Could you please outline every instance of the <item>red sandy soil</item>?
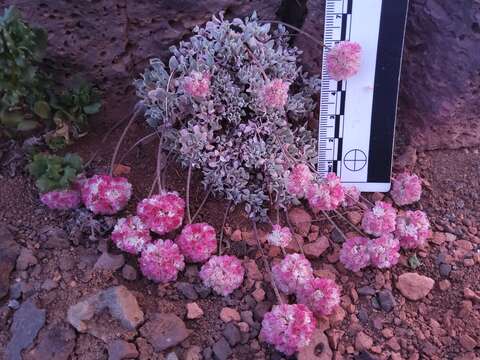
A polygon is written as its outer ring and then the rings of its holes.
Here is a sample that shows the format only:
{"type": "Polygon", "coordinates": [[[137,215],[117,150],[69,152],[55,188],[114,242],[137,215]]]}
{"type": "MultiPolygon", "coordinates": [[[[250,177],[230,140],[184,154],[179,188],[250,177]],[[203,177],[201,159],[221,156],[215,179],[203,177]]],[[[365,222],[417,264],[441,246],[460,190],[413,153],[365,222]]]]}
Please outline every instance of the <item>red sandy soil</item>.
{"type": "MultiPolygon", "coordinates": [[[[478,234],[480,179],[479,148],[467,148],[458,150],[438,150],[401,158],[396,164],[405,163],[424,178],[426,183],[423,199],[416,207],[425,210],[431,219],[435,241],[416,253],[422,265],[412,271],[407,259],[415,252],[405,252],[400,264],[390,270],[369,269],[357,275],[347,271],[338,263],[338,243],[332,240],[330,248],[313,262],[317,273],[336,278],[343,290],[342,307],[333,317],[321,320],[321,328],[327,332],[334,359],[477,359],[480,352],[480,313],[479,254],[480,240],[478,234]],[[420,301],[408,301],[395,286],[399,275],[408,272],[414,272],[435,279],[434,289],[420,301]],[[374,294],[382,290],[392,291],[396,305],[390,313],[380,308],[374,294]],[[439,273],[441,263],[444,270],[451,268],[449,275],[439,273]]],[[[229,299],[211,295],[194,301],[204,310],[204,316],[194,320],[186,320],[186,304],[190,302],[172,284],[158,286],[139,275],[136,281],[127,281],[120,271],[94,271],[92,266],[106,247],[113,253],[118,253],[108,240],[108,235],[91,242],[86,234],[76,232],[68,234],[69,245],[65,248],[44,248],[42,234],[46,227],[64,228],[72,214],[49,211],[38,202],[38,194],[31,179],[21,170],[21,162],[14,176],[10,175],[10,166],[3,166],[0,181],[0,223],[6,224],[19,245],[32,250],[38,262],[24,270],[14,270],[10,276],[10,284],[21,283],[23,291],[18,299],[19,304],[32,296],[38,308],[46,310],[46,321],[36,340],[24,353],[35,359],[35,349],[39,347],[42,334],[56,325],[67,323],[66,314],[69,306],[101,289],[122,284],[133,292],[148,321],[154,313],[176,313],[193,333],[182,343],[161,353],[155,353],[151,345],[138,333],[128,332],[106,313],[95,319],[111,338],[120,338],[135,344],[141,359],[175,359],[195,359],[186,355],[188,349],[199,345],[208,360],[209,349],[221,338],[226,324],[219,318],[220,310],[226,306],[257,314],[239,343],[232,347],[232,359],[281,359],[282,355],[258,340],[259,321],[258,317],[276,301],[268,281],[248,280],[229,299]],[[259,302],[250,295],[257,287],[266,291],[265,299],[259,302]],[[52,289],[41,288],[47,279],[53,279],[58,286],[52,289]]],[[[68,150],[79,152],[86,160],[99,151],[90,168],[98,171],[107,167],[115,144],[122,130],[118,128],[105,143],[101,143],[102,135],[130,110],[135,97],[127,96],[129,101],[113,96],[107,100],[107,111],[96,117],[91,133],[68,150]]],[[[149,193],[155,170],[155,141],[133,151],[122,163],[131,167],[128,177],[134,186],[134,196],[127,212],[133,211],[136,202],[149,193]]],[[[91,335],[76,332],[73,336],[71,349],[66,352],[57,359],[108,359],[107,347],[111,339],[105,342],[91,335]]],[[[8,307],[11,294],[0,300],[0,358],[4,358],[5,348],[11,337],[10,329],[15,311],[8,307]]],[[[219,234],[226,205],[225,201],[209,198],[199,218],[213,224],[219,234]]],[[[264,274],[262,262],[257,249],[240,241],[233,241],[227,236],[230,247],[227,251],[240,257],[253,259],[264,274]]],[[[171,162],[166,169],[167,187],[185,195],[185,170],[171,162]]],[[[227,234],[239,228],[246,237],[251,230],[249,222],[239,208],[228,215],[227,234]]],[[[131,128],[122,147],[121,154],[137,140],[151,131],[140,121],[131,128]]],[[[194,174],[192,190],[192,206],[195,210],[205,194],[200,183],[200,174],[194,174]]],[[[198,283],[197,267],[191,265],[178,281],[198,283]]],[[[324,346],[317,346],[315,354],[303,359],[331,359],[324,346]]],[[[318,223],[320,233],[331,238],[332,227],[326,221],[318,223]]],[[[138,269],[135,257],[126,255],[126,263],[138,269]]],[[[12,152],[5,151],[0,164],[4,164],[12,152]]],[[[399,154],[408,148],[399,140],[399,154]]]]}

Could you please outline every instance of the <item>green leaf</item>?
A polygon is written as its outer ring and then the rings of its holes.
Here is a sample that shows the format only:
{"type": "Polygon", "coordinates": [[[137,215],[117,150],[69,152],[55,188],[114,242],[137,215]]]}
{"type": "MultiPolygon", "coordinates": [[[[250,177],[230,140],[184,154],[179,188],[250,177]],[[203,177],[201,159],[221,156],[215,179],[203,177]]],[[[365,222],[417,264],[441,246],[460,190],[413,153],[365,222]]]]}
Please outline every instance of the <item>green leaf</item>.
{"type": "Polygon", "coordinates": [[[19,131],[30,131],[35,129],[39,127],[40,125],[37,121],[31,120],[24,120],[18,124],[17,129],[19,131]]]}
{"type": "Polygon", "coordinates": [[[10,112],[6,111],[5,111],[0,114],[0,121],[3,125],[8,127],[15,128],[23,121],[24,121],[24,117],[22,113],[17,111],[10,112]]]}
{"type": "Polygon", "coordinates": [[[43,119],[47,119],[50,118],[51,114],[51,109],[49,104],[45,101],[42,100],[40,101],[35,102],[33,110],[36,115],[43,119]]]}
{"type": "Polygon", "coordinates": [[[408,260],[409,266],[413,269],[415,269],[422,265],[421,261],[418,258],[416,254],[413,254],[408,260]]]}
{"type": "Polygon", "coordinates": [[[76,154],[75,154],[67,153],[64,158],[64,162],[69,166],[78,171],[82,169],[83,165],[82,164],[82,160],[80,156],[76,154]]]}
{"type": "Polygon", "coordinates": [[[83,110],[85,114],[90,115],[97,113],[100,111],[102,104],[101,102],[97,102],[83,107],[83,110]]]}

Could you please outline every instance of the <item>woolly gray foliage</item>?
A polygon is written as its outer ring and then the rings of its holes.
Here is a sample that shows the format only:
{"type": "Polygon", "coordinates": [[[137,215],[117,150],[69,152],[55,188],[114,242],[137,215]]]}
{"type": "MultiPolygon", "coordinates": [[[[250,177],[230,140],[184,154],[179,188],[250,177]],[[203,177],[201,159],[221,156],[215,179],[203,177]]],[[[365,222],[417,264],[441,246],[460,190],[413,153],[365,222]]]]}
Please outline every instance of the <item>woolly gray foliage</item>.
{"type": "Polygon", "coordinates": [[[215,16],[203,27],[196,27],[191,38],[170,49],[172,54],[167,66],[160,59],[153,59],[141,78],[135,81],[138,95],[145,103],[147,123],[164,134],[166,148],[175,152],[183,165],[202,170],[204,186],[236,204],[243,203],[250,216],[257,220],[265,219],[271,199],[275,206],[286,207],[296,201],[286,192],[284,181],[294,163],[300,161],[314,165],[317,153],[315,136],[306,128],[306,123],[313,118],[317,103],[314,96],[319,93],[320,81],[318,77],[309,77],[296,62],[301,51],[288,45],[289,34],[281,24],[273,31],[270,24],[260,22],[255,13],[250,18],[227,20],[222,15],[215,16]],[[269,108],[262,97],[261,89],[272,79],[279,79],[290,84],[287,103],[282,108],[269,108]],[[208,95],[200,98],[189,94],[184,85],[194,73],[208,74],[210,78],[208,95]]]}

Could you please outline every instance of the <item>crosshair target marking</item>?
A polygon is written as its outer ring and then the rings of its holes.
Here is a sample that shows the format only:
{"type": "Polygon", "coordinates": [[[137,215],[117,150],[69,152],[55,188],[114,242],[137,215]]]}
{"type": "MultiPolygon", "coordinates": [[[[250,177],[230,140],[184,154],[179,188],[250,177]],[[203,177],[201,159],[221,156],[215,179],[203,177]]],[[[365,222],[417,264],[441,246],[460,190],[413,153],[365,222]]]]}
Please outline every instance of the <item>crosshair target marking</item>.
{"type": "Polygon", "coordinates": [[[344,159],[344,163],[346,168],[351,171],[358,171],[362,170],[365,166],[367,162],[367,157],[365,153],[361,150],[357,149],[353,149],[355,150],[351,150],[345,154],[344,159]]]}

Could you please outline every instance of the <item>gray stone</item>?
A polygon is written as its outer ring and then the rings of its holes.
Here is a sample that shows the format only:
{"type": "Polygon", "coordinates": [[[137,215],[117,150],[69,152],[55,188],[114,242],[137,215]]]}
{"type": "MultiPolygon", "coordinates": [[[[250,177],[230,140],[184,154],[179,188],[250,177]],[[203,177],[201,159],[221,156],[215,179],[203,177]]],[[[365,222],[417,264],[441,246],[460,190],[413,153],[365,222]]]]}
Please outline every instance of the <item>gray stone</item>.
{"type": "Polygon", "coordinates": [[[176,288],[186,299],[191,300],[196,300],[198,299],[198,295],[194,287],[191,283],[183,282],[179,282],[175,284],[176,288]]]}
{"type": "Polygon", "coordinates": [[[70,246],[67,233],[63,229],[56,227],[51,226],[47,226],[41,230],[40,238],[42,241],[42,247],[46,249],[68,249],[70,246]]]}
{"type": "Polygon", "coordinates": [[[440,263],[439,269],[440,275],[443,277],[448,277],[450,275],[452,268],[453,267],[449,264],[442,263],[441,265],[440,263]]]}
{"type": "Polygon", "coordinates": [[[21,271],[26,270],[31,266],[36,265],[38,262],[31,249],[26,248],[22,247],[21,250],[16,262],[16,270],[17,270],[21,271]]]}
{"type": "Polygon", "coordinates": [[[43,290],[50,291],[58,287],[58,282],[55,281],[51,279],[47,279],[42,283],[41,288],[43,290]]]}
{"type": "Polygon", "coordinates": [[[115,360],[132,359],[137,358],[139,354],[135,345],[135,344],[119,339],[116,339],[109,343],[107,347],[109,356],[109,360],[115,360]]]}
{"type": "Polygon", "coordinates": [[[269,312],[272,306],[272,305],[269,301],[265,301],[257,304],[254,309],[254,316],[255,320],[260,321],[262,321],[263,318],[266,313],[269,312]]]}
{"type": "Polygon", "coordinates": [[[216,360],[227,360],[232,354],[232,350],[229,344],[225,338],[221,337],[213,346],[212,349],[216,360]]]}
{"type": "Polygon", "coordinates": [[[87,332],[88,328],[88,321],[103,310],[108,309],[111,315],[121,323],[123,327],[129,330],[134,330],[144,319],[144,315],[134,295],[124,286],[117,286],[99,292],[69,307],[67,314],[67,318],[70,324],[76,328],[80,332],[87,332]]]}
{"type": "Polygon", "coordinates": [[[10,275],[14,268],[18,256],[20,252],[20,248],[14,240],[13,236],[6,226],[5,224],[0,223],[0,300],[7,295],[10,287],[9,283],[10,281],[10,275]]]}
{"type": "Polygon", "coordinates": [[[132,266],[127,264],[123,266],[122,270],[122,274],[123,278],[129,281],[133,281],[137,279],[137,270],[132,266]]]}
{"type": "Polygon", "coordinates": [[[125,259],[123,254],[114,255],[107,252],[104,252],[98,259],[94,266],[94,269],[101,270],[112,271],[112,272],[117,270],[121,268],[125,263],[125,259]]]}
{"type": "Polygon", "coordinates": [[[27,360],[68,360],[74,349],[76,336],[74,331],[71,327],[64,323],[54,324],[51,328],[40,331],[38,338],[37,345],[31,350],[25,354],[24,359],[27,360]]]}
{"type": "Polygon", "coordinates": [[[240,342],[241,338],[241,336],[240,332],[238,328],[233,322],[229,322],[225,327],[223,334],[224,336],[232,347],[236,345],[240,342]]]}
{"type": "Polygon", "coordinates": [[[39,331],[44,326],[46,315],[46,311],[43,309],[38,309],[31,298],[23,303],[19,309],[13,314],[13,322],[10,329],[11,334],[11,338],[6,347],[5,354],[7,360],[22,360],[21,352],[32,344],[39,331]]]}
{"type": "Polygon", "coordinates": [[[391,291],[387,289],[380,291],[377,295],[378,302],[381,308],[386,312],[390,312],[394,308],[396,304],[395,300],[391,291]]]}
{"type": "Polygon", "coordinates": [[[371,296],[375,295],[376,292],[375,289],[369,286],[365,286],[358,289],[357,290],[358,294],[364,296],[371,296]]]}
{"type": "Polygon", "coordinates": [[[190,334],[190,330],[187,329],[184,322],[179,317],[172,313],[157,313],[140,328],[140,332],[143,337],[147,339],[150,344],[154,347],[155,351],[159,352],[179,344],[185,340],[190,334]]]}

